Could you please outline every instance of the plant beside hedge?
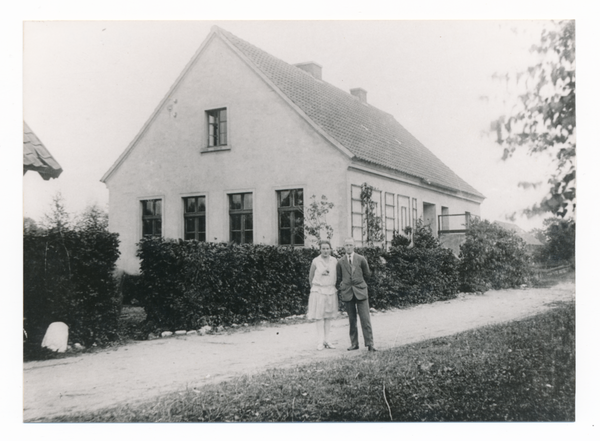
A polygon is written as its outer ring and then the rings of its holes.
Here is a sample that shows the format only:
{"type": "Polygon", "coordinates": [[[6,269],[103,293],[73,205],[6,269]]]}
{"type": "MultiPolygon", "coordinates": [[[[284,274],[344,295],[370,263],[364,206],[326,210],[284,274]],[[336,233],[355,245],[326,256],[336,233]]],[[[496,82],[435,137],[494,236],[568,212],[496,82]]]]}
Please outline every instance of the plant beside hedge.
{"type": "Polygon", "coordinates": [[[118,235],[104,231],[50,230],[52,231],[24,232],[24,329],[27,334],[26,347],[39,347],[49,323],[60,320],[69,326],[69,340],[87,346],[94,343],[103,344],[116,339],[121,302],[113,275],[118,254],[118,235]]]}
{"type": "Polygon", "coordinates": [[[387,261],[385,265],[375,265],[375,273],[381,272],[370,285],[370,303],[377,309],[381,308],[398,307],[414,304],[428,303],[455,297],[458,292],[458,260],[450,250],[443,248],[439,242],[433,235],[429,227],[419,222],[412,235],[412,242],[407,238],[401,235],[395,234],[389,252],[381,254],[383,258],[387,261]]]}
{"type": "Polygon", "coordinates": [[[531,263],[524,240],[511,231],[506,230],[487,221],[474,220],[467,231],[465,243],[460,246],[460,262],[459,269],[461,289],[466,292],[484,292],[490,289],[499,289],[514,288],[530,282],[532,277],[531,263]]]}
{"type": "Polygon", "coordinates": [[[260,321],[281,318],[305,313],[310,288],[308,278],[311,261],[319,252],[314,249],[296,249],[263,245],[243,245],[162,239],[142,240],[137,251],[141,262],[141,295],[139,299],[147,314],[147,325],[149,329],[197,329],[205,325],[217,325],[260,321]]]}

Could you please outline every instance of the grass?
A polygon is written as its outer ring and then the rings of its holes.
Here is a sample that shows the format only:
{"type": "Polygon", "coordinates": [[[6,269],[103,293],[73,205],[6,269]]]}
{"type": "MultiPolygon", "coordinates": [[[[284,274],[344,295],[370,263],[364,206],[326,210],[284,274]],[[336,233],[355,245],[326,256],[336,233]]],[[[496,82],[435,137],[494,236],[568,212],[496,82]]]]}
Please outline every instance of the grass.
{"type": "Polygon", "coordinates": [[[239,377],[228,382],[175,392],[145,403],[55,418],[48,421],[91,422],[280,422],[411,421],[575,421],[575,305],[571,302],[558,304],[553,310],[525,320],[492,326],[359,357],[309,364],[290,369],[275,369],[259,375],[239,377]]]}

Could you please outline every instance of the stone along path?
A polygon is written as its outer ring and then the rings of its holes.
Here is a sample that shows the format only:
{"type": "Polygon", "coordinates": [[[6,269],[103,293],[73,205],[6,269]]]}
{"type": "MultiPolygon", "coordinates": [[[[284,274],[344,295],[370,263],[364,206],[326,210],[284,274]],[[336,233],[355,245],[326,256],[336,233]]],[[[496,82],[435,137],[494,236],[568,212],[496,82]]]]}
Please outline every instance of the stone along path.
{"type": "MultiPolygon", "coordinates": [[[[205,384],[222,381],[237,375],[252,374],[276,367],[290,367],[298,364],[341,357],[367,356],[366,350],[348,352],[348,319],[340,318],[332,324],[332,341],[338,348],[334,350],[316,351],[314,324],[308,323],[240,329],[230,334],[212,335],[192,335],[139,342],[109,350],[61,359],[24,363],[24,421],[38,421],[44,418],[97,409],[149,399],[165,393],[185,388],[201,387],[205,384]]],[[[381,350],[456,333],[481,326],[524,318],[549,309],[554,302],[574,300],[575,292],[574,282],[565,282],[551,288],[491,291],[481,295],[460,295],[457,299],[412,307],[408,309],[373,314],[372,319],[376,346],[381,350]]]]}

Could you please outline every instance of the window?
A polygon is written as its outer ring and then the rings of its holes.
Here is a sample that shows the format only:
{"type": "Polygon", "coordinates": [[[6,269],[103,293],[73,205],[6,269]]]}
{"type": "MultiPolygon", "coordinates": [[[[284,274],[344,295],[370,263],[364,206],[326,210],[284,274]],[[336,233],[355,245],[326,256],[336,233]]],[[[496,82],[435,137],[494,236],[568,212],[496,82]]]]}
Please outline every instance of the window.
{"type": "Polygon", "coordinates": [[[397,199],[399,210],[399,233],[406,236],[405,229],[410,226],[410,220],[409,216],[410,210],[410,198],[402,195],[398,195],[397,199]]]}
{"type": "Polygon", "coordinates": [[[206,241],[206,205],[205,196],[196,196],[192,197],[187,197],[183,198],[184,206],[184,240],[191,240],[206,241]]]}
{"type": "Polygon", "coordinates": [[[242,244],[246,243],[250,244],[253,243],[253,217],[252,206],[253,202],[252,193],[242,193],[238,194],[229,194],[229,201],[230,227],[230,240],[235,243],[242,244]]]}
{"type": "Polygon", "coordinates": [[[418,216],[417,209],[417,200],[418,199],[414,198],[412,200],[412,225],[413,231],[416,229],[417,225],[417,220],[418,216]]]}
{"type": "Polygon", "coordinates": [[[212,147],[227,146],[227,109],[223,108],[207,111],[208,135],[208,147],[212,147]]]}
{"type": "Polygon", "coordinates": [[[386,192],[385,195],[385,239],[386,243],[390,244],[392,240],[395,228],[396,221],[395,216],[395,194],[386,192]]]}
{"type": "Polygon", "coordinates": [[[162,199],[153,199],[151,200],[141,200],[142,208],[142,234],[144,238],[157,237],[161,237],[162,233],[162,199]]]}
{"type": "Polygon", "coordinates": [[[363,238],[363,210],[361,196],[361,187],[356,185],[351,185],[351,225],[352,237],[357,245],[362,246],[363,238]]]}
{"type": "Polygon", "coordinates": [[[278,215],[279,245],[304,246],[304,223],[303,200],[303,189],[293,189],[291,190],[285,190],[277,191],[278,215]]]}

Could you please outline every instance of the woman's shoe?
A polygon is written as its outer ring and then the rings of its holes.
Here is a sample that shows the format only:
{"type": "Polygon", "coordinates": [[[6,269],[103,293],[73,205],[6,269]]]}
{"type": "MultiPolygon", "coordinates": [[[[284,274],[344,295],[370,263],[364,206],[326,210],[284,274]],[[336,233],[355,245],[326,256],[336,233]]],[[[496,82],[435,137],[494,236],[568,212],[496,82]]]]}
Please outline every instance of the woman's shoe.
{"type": "Polygon", "coordinates": [[[317,347],[317,350],[320,351],[324,349],[325,347],[325,345],[321,344],[320,343],[317,347]]]}
{"type": "Polygon", "coordinates": [[[325,344],[324,342],[324,347],[327,349],[336,349],[336,347],[332,345],[331,344],[326,342],[325,344]]]}

